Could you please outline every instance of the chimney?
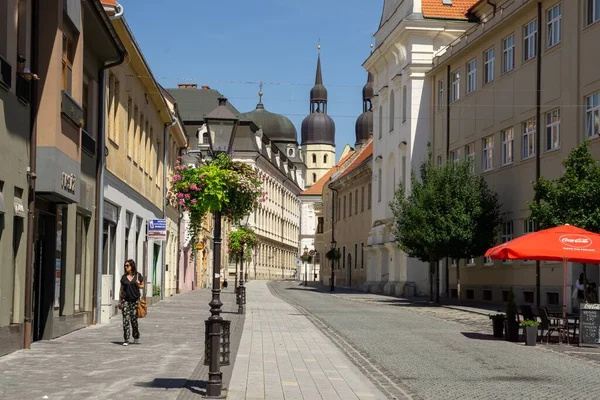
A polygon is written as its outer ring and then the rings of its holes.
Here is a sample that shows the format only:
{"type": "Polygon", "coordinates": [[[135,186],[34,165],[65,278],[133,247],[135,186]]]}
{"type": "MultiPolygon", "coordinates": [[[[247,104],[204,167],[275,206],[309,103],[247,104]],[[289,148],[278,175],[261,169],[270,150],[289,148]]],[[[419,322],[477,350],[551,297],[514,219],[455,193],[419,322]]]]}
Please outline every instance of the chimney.
{"type": "Polygon", "coordinates": [[[201,86],[202,90],[210,90],[210,87],[206,85],[203,85],[201,86]]]}
{"type": "Polygon", "coordinates": [[[183,89],[197,89],[197,84],[191,83],[192,84],[181,83],[179,85],[178,83],[178,88],[183,89]]]}

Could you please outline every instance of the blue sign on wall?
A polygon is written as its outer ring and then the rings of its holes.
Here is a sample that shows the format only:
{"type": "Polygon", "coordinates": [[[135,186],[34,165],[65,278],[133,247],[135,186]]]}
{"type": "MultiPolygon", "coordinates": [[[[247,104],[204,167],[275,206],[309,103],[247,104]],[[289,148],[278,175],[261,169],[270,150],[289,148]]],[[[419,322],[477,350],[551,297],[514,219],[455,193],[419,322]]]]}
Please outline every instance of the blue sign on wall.
{"type": "Polygon", "coordinates": [[[154,219],[147,221],[147,239],[155,241],[165,241],[166,239],[167,224],[165,219],[154,219]]]}

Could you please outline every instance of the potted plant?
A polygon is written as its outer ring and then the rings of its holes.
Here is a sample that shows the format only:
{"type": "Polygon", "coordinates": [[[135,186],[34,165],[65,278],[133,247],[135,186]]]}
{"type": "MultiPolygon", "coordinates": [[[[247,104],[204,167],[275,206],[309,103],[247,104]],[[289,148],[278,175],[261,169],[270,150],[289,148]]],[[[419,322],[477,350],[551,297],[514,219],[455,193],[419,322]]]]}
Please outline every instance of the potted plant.
{"type": "Polygon", "coordinates": [[[511,287],[511,289],[508,296],[508,300],[506,308],[506,321],[504,322],[505,326],[505,333],[507,341],[516,342],[518,341],[519,327],[516,314],[516,307],[514,299],[514,293],[511,287]]]}
{"type": "Polygon", "coordinates": [[[498,314],[490,315],[488,319],[492,320],[493,328],[493,336],[498,338],[502,338],[504,335],[504,322],[506,321],[506,317],[505,314],[499,313],[498,314]]]}
{"type": "Polygon", "coordinates": [[[525,331],[525,344],[528,346],[536,346],[537,338],[539,322],[532,320],[524,320],[521,324],[525,331]]]}

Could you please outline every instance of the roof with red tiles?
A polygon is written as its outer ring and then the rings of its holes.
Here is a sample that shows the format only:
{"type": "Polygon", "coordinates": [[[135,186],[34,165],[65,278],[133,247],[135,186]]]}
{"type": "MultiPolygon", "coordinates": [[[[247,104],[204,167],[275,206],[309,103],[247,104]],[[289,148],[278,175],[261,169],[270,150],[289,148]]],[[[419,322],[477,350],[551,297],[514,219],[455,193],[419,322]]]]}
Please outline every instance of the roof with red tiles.
{"type": "Polygon", "coordinates": [[[343,172],[334,178],[337,180],[344,176],[348,174],[360,166],[373,155],[373,141],[372,136],[369,141],[360,151],[356,157],[352,161],[343,171],[343,172]]]}
{"type": "Polygon", "coordinates": [[[328,171],[316,182],[309,188],[300,193],[300,195],[322,195],[324,185],[328,182],[330,177],[336,172],[342,169],[344,165],[355,153],[355,151],[350,151],[344,156],[328,171]]]}
{"type": "Polygon", "coordinates": [[[422,0],[422,13],[425,18],[447,19],[464,20],[468,20],[466,15],[469,9],[479,2],[479,0],[452,0],[452,5],[447,5],[443,4],[443,0],[422,0]]]}

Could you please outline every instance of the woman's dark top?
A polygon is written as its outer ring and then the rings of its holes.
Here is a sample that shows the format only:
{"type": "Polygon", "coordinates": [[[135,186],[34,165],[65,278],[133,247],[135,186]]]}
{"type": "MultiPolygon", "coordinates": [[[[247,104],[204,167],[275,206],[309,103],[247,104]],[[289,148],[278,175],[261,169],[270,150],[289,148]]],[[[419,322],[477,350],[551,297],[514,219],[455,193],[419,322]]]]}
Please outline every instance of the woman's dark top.
{"type": "Polygon", "coordinates": [[[121,287],[123,291],[123,300],[130,302],[137,302],[141,297],[140,293],[140,289],[137,287],[137,283],[143,282],[143,276],[139,273],[137,273],[137,281],[135,275],[131,281],[127,278],[127,274],[124,274],[121,278],[121,287]]]}

